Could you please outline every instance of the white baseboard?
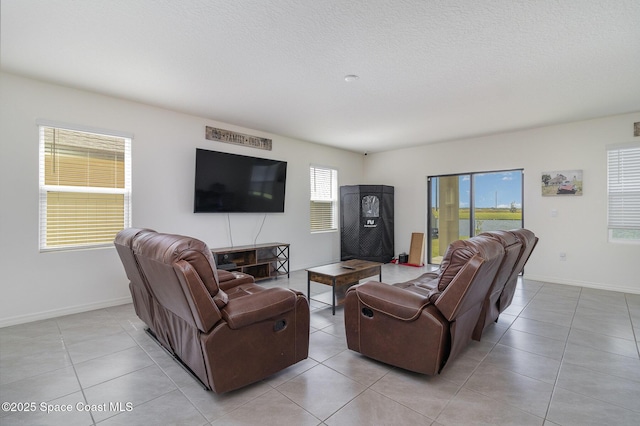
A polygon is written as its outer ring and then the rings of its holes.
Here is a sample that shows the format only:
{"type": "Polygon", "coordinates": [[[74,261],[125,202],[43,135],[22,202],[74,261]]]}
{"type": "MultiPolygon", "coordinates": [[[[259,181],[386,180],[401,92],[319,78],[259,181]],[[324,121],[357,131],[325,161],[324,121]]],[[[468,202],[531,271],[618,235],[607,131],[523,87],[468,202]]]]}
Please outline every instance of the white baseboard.
{"type": "Polygon", "coordinates": [[[606,285],[602,283],[588,282],[584,281],[559,279],[556,277],[548,277],[536,275],[525,274],[523,278],[529,280],[549,283],[560,284],[583,287],[610,291],[614,291],[633,294],[640,294],[640,288],[634,288],[611,285],[606,285]]]}
{"type": "Polygon", "coordinates": [[[78,305],[70,307],[17,316],[4,318],[0,318],[0,328],[20,324],[47,319],[94,310],[130,303],[132,303],[131,295],[126,297],[82,305],[78,305]]]}

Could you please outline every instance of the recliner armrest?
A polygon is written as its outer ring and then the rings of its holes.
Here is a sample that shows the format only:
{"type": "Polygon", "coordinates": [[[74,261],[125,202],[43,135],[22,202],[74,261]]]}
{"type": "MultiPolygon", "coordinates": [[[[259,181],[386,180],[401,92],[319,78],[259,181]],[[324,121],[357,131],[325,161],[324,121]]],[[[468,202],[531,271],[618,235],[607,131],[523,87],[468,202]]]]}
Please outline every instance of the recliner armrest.
{"type": "Polygon", "coordinates": [[[234,274],[229,271],[218,269],[217,268],[216,272],[218,276],[219,284],[220,284],[227,281],[232,280],[236,278],[234,274]]]}
{"type": "Polygon", "coordinates": [[[390,285],[373,281],[351,287],[347,292],[355,292],[360,302],[366,306],[374,310],[404,321],[411,321],[417,318],[425,307],[430,304],[429,297],[390,285]]]}
{"type": "Polygon", "coordinates": [[[271,288],[262,291],[234,299],[229,300],[228,304],[221,311],[223,318],[228,322],[230,329],[237,329],[265,320],[272,318],[294,309],[297,297],[294,292],[283,288],[271,288]]]}
{"type": "Polygon", "coordinates": [[[251,284],[255,282],[254,277],[250,275],[238,272],[233,272],[222,270],[217,270],[218,280],[218,284],[220,288],[225,291],[229,291],[235,287],[246,284],[251,284]]]}

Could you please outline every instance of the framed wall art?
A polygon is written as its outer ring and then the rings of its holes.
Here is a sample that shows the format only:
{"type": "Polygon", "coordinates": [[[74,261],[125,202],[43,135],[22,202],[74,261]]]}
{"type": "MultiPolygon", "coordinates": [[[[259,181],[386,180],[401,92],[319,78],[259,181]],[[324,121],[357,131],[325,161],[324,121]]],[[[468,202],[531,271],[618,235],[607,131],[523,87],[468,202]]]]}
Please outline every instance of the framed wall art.
{"type": "Polygon", "coordinates": [[[583,170],[561,170],[559,171],[554,171],[542,172],[541,179],[541,192],[543,196],[578,196],[583,194],[583,170]]]}

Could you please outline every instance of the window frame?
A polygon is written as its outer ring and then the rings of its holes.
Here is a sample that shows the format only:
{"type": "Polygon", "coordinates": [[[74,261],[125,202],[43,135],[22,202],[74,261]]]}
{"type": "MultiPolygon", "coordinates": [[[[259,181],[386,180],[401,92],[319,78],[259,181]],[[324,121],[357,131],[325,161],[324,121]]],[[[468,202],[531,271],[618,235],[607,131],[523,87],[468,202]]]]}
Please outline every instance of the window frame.
{"type": "Polygon", "coordinates": [[[123,209],[123,229],[131,226],[132,196],[131,150],[133,135],[128,133],[87,127],[43,120],[36,121],[38,135],[39,151],[38,155],[39,159],[39,183],[38,187],[39,195],[39,213],[38,217],[39,251],[44,252],[66,251],[113,247],[112,242],[94,242],[73,244],[51,245],[47,242],[47,192],[85,194],[110,194],[123,195],[124,202],[123,209]],[[45,178],[46,171],[45,164],[46,157],[45,148],[45,138],[44,134],[46,128],[82,133],[110,138],[124,139],[124,187],[120,188],[80,186],[45,184],[45,178]]]}
{"type": "Polygon", "coordinates": [[[309,168],[310,212],[310,222],[309,220],[310,232],[313,234],[317,233],[338,232],[338,210],[339,196],[338,169],[334,167],[311,164],[309,168]],[[328,181],[332,188],[325,188],[325,191],[314,191],[313,185],[317,180],[317,171],[321,171],[330,174],[328,181]],[[330,217],[329,220],[318,219],[314,213],[314,203],[322,203],[329,204],[330,217]],[[327,192],[328,189],[329,196],[323,197],[319,192],[327,192]],[[325,224],[321,228],[318,225],[314,226],[314,223],[325,224]]]}
{"type": "Polygon", "coordinates": [[[607,170],[606,174],[607,184],[607,227],[608,241],[612,243],[633,244],[640,244],[640,142],[633,142],[607,145],[606,151],[607,170]],[[631,231],[635,236],[624,238],[616,236],[617,232],[631,231]],[[626,167],[621,168],[621,162],[626,160],[626,167]],[[632,151],[625,156],[624,151],[632,151]]]}

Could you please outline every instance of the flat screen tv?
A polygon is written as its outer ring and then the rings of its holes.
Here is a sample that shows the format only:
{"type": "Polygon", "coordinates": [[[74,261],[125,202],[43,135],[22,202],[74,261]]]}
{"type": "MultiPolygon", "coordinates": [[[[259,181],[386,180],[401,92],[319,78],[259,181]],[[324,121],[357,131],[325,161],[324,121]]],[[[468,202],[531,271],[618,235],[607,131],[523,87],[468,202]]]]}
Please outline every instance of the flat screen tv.
{"type": "Polygon", "coordinates": [[[194,213],[211,212],[236,212],[257,213],[284,212],[287,162],[219,152],[201,149],[196,149],[194,213]]]}

